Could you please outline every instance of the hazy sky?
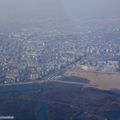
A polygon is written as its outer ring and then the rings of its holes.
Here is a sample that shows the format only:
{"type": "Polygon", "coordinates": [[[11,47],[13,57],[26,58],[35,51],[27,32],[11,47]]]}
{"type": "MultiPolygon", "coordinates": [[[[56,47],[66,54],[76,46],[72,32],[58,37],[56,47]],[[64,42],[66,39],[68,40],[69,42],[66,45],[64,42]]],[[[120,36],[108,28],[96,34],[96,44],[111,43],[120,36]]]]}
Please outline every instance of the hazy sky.
{"type": "Polygon", "coordinates": [[[55,18],[60,18],[65,17],[69,19],[79,18],[80,19],[87,19],[107,17],[119,17],[120,9],[120,1],[118,0],[0,0],[0,21],[4,21],[15,20],[13,19],[18,20],[22,22],[22,20],[34,19],[55,18]]]}
{"type": "Polygon", "coordinates": [[[65,0],[65,5],[67,8],[67,10],[70,16],[72,13],[72,16],[80,18],[91,18],[96,17],[100,18],[101,17],[118,17],[120,12],[120,1],[118,0],[65,0]]]}

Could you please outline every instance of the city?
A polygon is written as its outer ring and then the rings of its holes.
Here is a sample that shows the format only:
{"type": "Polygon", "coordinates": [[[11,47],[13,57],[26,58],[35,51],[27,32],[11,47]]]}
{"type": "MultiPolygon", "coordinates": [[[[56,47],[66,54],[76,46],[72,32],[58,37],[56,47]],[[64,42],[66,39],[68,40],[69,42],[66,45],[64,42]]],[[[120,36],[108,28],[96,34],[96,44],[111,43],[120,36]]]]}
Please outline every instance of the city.
{"type": "Polygon", "coordinates": [[[4,120],[8,119],[13,120],[120,120],[120,1],[118,0],[0,0],[0,120],[4,120]]]}
{"type": "Polygon", "coordinates": [[[0,84],[6,84],[24,82],[36,80],[42,80],[46,76],[65,67],[74,62],[78,68],[78,65],[81,70],[99,71],[104,72],[120,72],[120,36],[119,38],[120,30],[120,26],[115,24],[116,20],[112,19],[113,24],[108,23],[109,27],[105,26],[99,22],[91,26],[91,22],[86,25],[81,25],[79,29],[71,31],[63,29],[62,31],[56,29],[50,30],[47,34],[40,28],[29,29],[25,28],[18,32],[1,32],[0,35],[0,72],[0,84]]]}

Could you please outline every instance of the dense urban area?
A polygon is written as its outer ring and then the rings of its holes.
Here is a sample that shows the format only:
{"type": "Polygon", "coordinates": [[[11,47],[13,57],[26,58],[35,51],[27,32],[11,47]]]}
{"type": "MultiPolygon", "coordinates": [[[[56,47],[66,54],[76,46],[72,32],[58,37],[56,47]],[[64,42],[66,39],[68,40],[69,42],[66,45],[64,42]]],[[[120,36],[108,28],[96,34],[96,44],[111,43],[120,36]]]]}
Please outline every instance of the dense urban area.
{"type": "Polygon", "coordinates": [[[73,63],[82,70],[96,71],[107,72],[119,72],[120,70],[120,25],[110,21],[110,23],[105,24],[100,21],[93,21],[80,25],[76,26],[76,28],[66,30],[66,26],[62,26],[62,28],[55,27],[49,31],[49,29],[45,31],[42,27],[36,27],[29,29],[27,27],[22,29],[18,31],[0,31],[0,83],[3,84],[14,83],[26,81],[36,80],[40,80],[51,73],[58,71],[73,63]]]}
{"type": "Polygon", "coordinates": [[[11,120],[120,120],[120,0],[0,0],[0,120],[10,119],[11,120]]]}

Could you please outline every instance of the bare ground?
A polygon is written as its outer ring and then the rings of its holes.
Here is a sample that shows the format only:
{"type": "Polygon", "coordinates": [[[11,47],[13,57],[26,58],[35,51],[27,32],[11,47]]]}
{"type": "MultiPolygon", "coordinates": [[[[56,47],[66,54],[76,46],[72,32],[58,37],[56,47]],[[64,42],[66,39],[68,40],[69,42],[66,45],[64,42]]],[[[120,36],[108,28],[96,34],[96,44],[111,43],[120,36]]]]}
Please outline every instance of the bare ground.
{"type": "Polygon", "coordinates": [[[103,89],[120,89],[120,73],[117,72],[113,73],[106,73],[98,72],[88,71],[84,71],[77,69],[73,69],[75,70],[69,70],[64,73],[65,76],[72,76],[84,78],[90,80],[90,86],[92,86],[103,89]]]}

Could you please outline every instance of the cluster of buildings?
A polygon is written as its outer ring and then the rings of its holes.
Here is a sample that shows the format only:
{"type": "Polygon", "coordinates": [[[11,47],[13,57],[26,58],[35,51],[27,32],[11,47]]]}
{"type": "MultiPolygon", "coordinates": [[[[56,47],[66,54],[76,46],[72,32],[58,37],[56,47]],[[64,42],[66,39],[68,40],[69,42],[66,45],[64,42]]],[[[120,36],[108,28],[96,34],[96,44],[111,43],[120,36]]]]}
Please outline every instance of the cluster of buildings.
{"type": "Polygon", "coordinates": [[[23,31],[15,32],[0,33],[0,83],[4,83],[5,84],[10,83],[27,81],[34,80],[39,80],[46,76],[47,75],[64,67],[77,60],[79,60],[78,67],[79,65],[81,69],[87,70],[108,71],[110,72],[119,71],[119,67],[120,53],[120,45],[119,47],[120,41],[120,35],[119,37],[120,31],[120,26],[115,26],[111,27],[106,31],[104,27],[104,25],[102,28],[98,26],[94,27],[88,26],[87,25],[83,27],[78,31],[72,32],[60,32],[56,30],[51,31],[47,33],[46,33],[39,29],[27,30],[24,29],[23,31]]]}
{"type": "Polygon", "coordinates": [[[93,62],[89,61],[87,63],[83,64],[82,65],[79,61],[76,65],[76,67],[82,70],[87,71],[91,71],[96,72],[94,71],[101,72],[109,73],[114,72],[119,72],[120,70],[120,61],[115,60],[117,61],[113,60],[103,60],[99,61],[100,60],[96,61],[91,61],[93,62]]]}

